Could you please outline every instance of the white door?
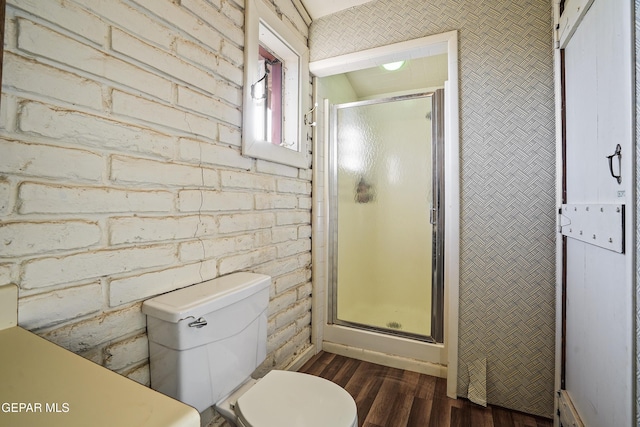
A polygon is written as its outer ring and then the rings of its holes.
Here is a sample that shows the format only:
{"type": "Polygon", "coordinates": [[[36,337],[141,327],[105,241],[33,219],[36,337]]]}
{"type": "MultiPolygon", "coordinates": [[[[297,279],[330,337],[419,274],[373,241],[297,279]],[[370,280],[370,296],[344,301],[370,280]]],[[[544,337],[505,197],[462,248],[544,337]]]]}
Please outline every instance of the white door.
{"type": "Polygon", "coordinates": [[[565,118],[564,127],[563,209],[560,219],[563,243],[563,327],[561,374],[561,387],[586,426],[633,426],[633,335],[633,210],[634,198],[632,118],[632,2],[625,0],[568,0],[560,21],[560,46],[563,50],[565,118]]]}

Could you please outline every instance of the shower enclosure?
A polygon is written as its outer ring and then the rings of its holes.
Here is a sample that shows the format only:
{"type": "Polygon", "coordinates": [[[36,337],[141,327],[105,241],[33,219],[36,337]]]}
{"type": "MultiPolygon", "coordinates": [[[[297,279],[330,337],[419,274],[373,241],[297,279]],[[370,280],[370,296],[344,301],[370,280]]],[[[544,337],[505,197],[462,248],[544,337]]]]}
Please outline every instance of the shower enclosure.
{"type": "Polygon", "coordinates": [[[444,90],[433,92],[341,104],[332,106],[331,144],[329,148],[330,258],[330,323],[437,343],[443,342],[443,319],[444,215],[440,214],[444,203],[443,159],[444,123],[443,110],[444,90]]]}

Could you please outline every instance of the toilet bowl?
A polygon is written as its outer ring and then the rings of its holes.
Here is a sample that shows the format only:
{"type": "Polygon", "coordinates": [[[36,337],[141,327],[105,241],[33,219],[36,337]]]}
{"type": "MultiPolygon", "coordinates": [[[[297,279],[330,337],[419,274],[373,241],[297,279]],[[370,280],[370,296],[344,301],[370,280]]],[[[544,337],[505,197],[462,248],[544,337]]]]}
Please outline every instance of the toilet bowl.
{"type": "Polygon", "coordinates": [[[357,427],[357,410],[354,400],[343,388],[328,380],[303,373],[273,370],[257,381],[253,380],[247,388],[215,405],[215,409],[228,421],[239,427],[280,427],[284,426],[299,427],[357,427]]]}
{"type": "Polygon", "coordinates": [[[250,273],[235,273],[161,295],[144,302],[141,310],[147,315],[147,328],[149,340],[151,387],[192,406],[201,412],[212,405],[231,424],[242,427],[357,427],[357,412],[355,402],[346,390],[331,381],[303,373],[273,370],[257,381],[251,378],[251,374],[266,359],[267,333],[267,310],[271,277],[250,273]]]}

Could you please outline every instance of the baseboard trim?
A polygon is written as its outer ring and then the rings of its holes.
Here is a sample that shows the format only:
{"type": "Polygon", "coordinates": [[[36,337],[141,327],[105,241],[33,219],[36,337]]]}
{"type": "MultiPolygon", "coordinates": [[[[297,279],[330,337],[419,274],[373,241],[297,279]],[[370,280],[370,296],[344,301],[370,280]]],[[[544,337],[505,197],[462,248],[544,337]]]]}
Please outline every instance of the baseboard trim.
{"type": "Polygon", "coordinates": [[[447,368],[446,366],[404,357],[367,350],[329,342],[323,342],[323,350],[332,353],[360,360],[379,364],[390,367],[412,371],[429,375],[441,378],[447,378],[447,368]]]}
{"type": "Polygon", "coordinates": [[[290,371],[297,371],[308,361],[316,354],[318,353],[316,346],[312,344],[312,345],[308,347],[304,350],[288,365],[283,369],[290,371]]]}
{"type": "Polygon", "coordinates": [[[558,392],[558,414],[560,423],[562,426],[581,427],[585,426],[580,417],[572,401],[570,396],[565,389],[558,392]]]}

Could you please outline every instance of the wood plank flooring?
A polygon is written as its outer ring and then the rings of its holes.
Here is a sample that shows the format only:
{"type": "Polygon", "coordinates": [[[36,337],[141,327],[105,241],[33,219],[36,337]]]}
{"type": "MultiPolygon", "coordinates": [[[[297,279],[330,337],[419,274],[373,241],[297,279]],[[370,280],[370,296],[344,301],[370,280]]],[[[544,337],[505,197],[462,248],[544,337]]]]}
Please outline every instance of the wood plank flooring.
{"type": "Polygon", "coordinates": [[[304,372],[330,380],[346,389],[354,397],[357,406],[359,427],[553,427],[553,420],[533,416],[495,406],[482,407],[464,399],[451,399],[446,396],[446,380],[418,373],[392,368],[328,353],[321,352],[306,363],[299,371],[304,372]]]}

